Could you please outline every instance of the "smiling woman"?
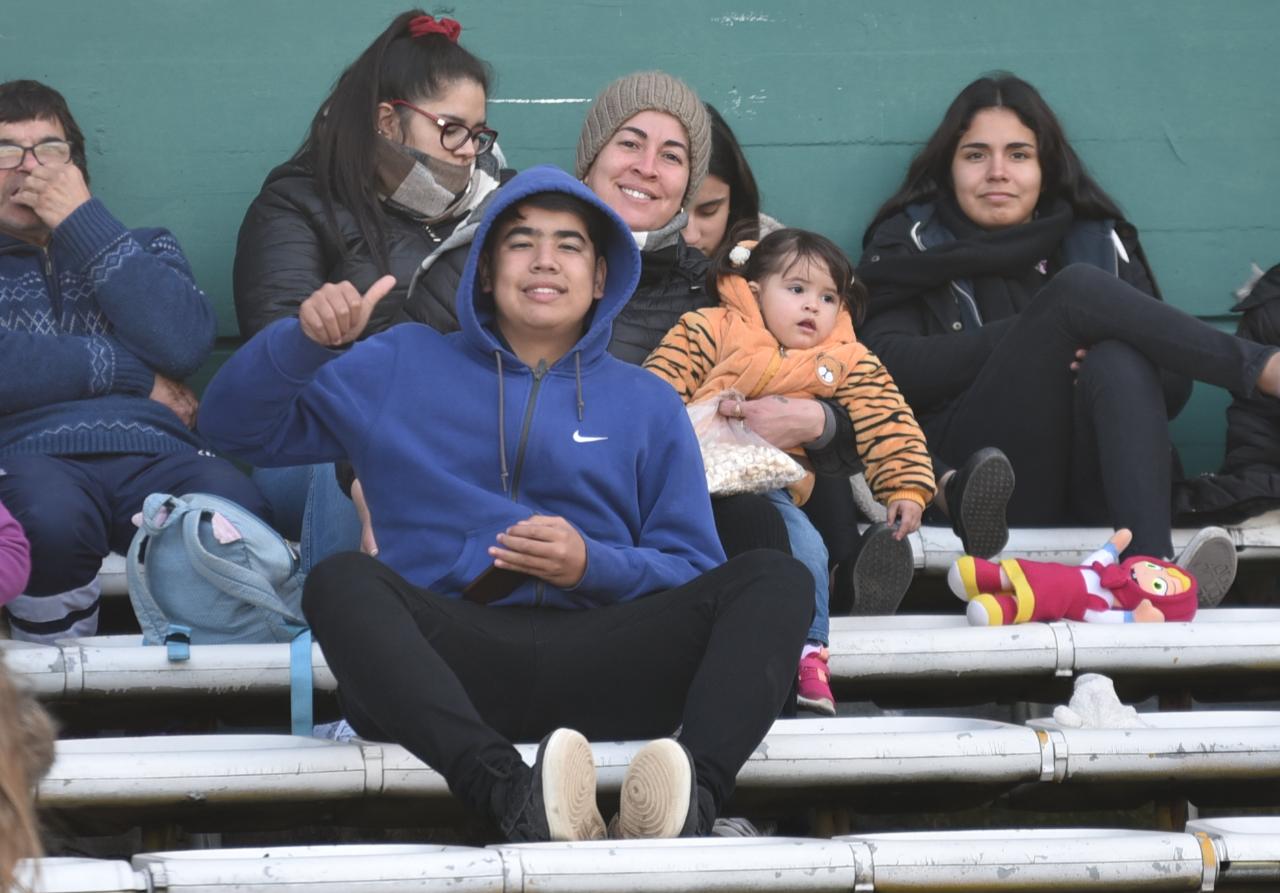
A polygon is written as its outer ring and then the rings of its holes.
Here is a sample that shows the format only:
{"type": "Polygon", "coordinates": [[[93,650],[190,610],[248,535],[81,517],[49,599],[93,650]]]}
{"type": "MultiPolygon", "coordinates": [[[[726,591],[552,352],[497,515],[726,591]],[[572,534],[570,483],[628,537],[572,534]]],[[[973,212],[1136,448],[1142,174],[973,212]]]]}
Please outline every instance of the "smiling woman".
{"type": "Polygon", "coordinates": [[[1162,302],[1134,227],[1085,169],[1049,105],[1031,85],[1005,72],[975,80],[960,93],[909,168],[900,189],[881,207],[867,230],[859,273],[871,290],[870,308],[861,335],[883,360],[919,417],[934,453],[953,465],[982,447],[994,445],[1006,453],[1018,478],[1008,517],[1016,524],[1102,524],[1134,531],[1129,553],[1172,558],[1170,527],[1171,458],[1167,423],[1184,405],[1194,378],[1242,393],[1273,393],[1280,357],[1264,348],[1233,338],[1162,302]]]}

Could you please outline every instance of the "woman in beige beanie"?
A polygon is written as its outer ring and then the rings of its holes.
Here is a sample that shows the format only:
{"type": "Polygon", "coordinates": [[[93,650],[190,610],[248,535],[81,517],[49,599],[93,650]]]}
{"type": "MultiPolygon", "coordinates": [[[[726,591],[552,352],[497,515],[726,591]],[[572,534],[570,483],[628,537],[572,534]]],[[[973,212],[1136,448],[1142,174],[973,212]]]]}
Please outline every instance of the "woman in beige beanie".
{"type": "MultiPolygon", "coordinates": [[[[711,152],[711,122],[704,104],[688,85],[665,72],[651,71],[627,75],[605,86],[588,111],[577,146],[575,174],[627,222],[641,250],[642,272],[635,294],[614,321],[609,353],[625,361],[641,364],[683,313],[719,303],[717,294],[706,289],[708,258],[684,242],[681,233],[693,200],[708,168],[711,152]]],[[[741,402],[745,422],[765,439],[783,448],[805,445],[817,467],[847,474],[856,470],[851,421],[843,409],[814,400],[759,399],[741,402]]],[[[713,499],[717,527],[724,549],[730,557],[755,548],[790,549],[781,515],[762,495],[741,495],[713,499]]]]}

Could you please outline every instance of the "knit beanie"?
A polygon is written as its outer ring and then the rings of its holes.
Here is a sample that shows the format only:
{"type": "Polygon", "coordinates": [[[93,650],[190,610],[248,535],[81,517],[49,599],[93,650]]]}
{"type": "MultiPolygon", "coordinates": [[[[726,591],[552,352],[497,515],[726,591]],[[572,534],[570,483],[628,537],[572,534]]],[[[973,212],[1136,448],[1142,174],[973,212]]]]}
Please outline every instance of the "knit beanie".
{"type": "Polygon", "coordinates": [[[683,206],[689,206],[707,171],[711,148],[710,120],[704,105],[693,90],[679,79],[659,70],[635,73],[618,79],[604,88],[589,110],[581,132],[576,154],[575,175],[582,179],[606,143],[627,120],[640,112],[652,110],[668,113],[680,121],[689,137],[689,181],[683,199],[683,206]]]}

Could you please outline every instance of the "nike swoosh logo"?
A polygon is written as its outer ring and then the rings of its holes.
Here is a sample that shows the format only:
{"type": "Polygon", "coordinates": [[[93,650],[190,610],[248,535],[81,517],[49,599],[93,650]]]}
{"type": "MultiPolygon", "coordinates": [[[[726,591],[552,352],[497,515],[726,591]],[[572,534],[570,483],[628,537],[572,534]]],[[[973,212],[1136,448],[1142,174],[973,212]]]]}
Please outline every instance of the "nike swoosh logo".
{"type": "Polygon", "coordinates": [[[608,440],[608,436],[585,436],[580,434],[578,430],[575,430],[573,434],[573,440],[577,443],[590,443],[608,440]]]}

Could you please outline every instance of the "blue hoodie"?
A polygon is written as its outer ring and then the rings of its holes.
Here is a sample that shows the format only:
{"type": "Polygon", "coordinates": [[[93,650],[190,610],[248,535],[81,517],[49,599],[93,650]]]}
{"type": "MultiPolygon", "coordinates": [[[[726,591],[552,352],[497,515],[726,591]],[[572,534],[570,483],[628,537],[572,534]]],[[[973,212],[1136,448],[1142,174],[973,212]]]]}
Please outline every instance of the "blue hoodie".
{"type": "Polygon", "coordinates": [[[459,331],[445,336],[422,324],[404,323],[338,353],[308,340],[295,319],[277,321],[254,337],[224,365],[206,391],[200,412],[200,432],[214,445],[258,465],[297,465],[351,458],[373,516],[380,559],[413,583],[452,598],[492,563],[487,551],[500,531],[534,514],[562,516],[576,527],[587,545],[587,572],[575,588],[563,591],[541,581],[528,581],[497,604],[587,608],[635,598],[681,585],[725,560],[714,527],[698,445],[682,403],[669,385],[641,368],[621,362],[606,353],[612,320],[629,299],[638,279],[640,258],[628,227],[592,192],[558,168],[543,166],[524,171],[500,189],[477,230],[458,291],[459,331]],[[492,223],[504,209],[540,192],[568,192],[603,210],[610,222],[604,295],[594,306],[589,327],[571,351],[541,375],[523,364],[495,332],[490,299],[482,302],[475,271],[492,223]]]}

